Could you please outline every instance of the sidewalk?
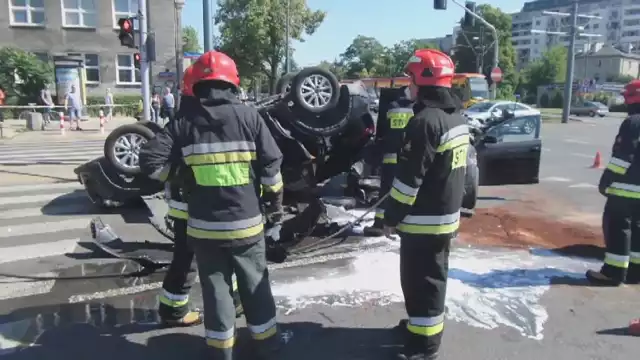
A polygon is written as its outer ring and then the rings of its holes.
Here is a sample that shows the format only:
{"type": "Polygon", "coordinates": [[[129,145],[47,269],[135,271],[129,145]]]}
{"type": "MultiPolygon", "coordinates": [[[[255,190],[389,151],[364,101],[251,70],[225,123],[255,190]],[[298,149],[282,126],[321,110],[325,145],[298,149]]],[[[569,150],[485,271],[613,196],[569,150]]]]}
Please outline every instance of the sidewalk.
{"type": "Polygon", "coordinates": [[[104,135],[100,130],[100,123],[98,118],[92,118],[86,121],[82,121],[80,125],[83,131],[70,131],[70,123],[65,122],[65,134],[63,135],[59,127],[59,122],[53,121],[46,130],[42,131],[38,130],[31,131],[26,128],[26,120],[6,119],[4,123],[0,123],[1,131],[0,143],[11,141],[12,142],[60,141],[104,138],[114,129],[122,125],[136,122],[135,118],[127,117],[115,117],[105,124],[104,135]]]}

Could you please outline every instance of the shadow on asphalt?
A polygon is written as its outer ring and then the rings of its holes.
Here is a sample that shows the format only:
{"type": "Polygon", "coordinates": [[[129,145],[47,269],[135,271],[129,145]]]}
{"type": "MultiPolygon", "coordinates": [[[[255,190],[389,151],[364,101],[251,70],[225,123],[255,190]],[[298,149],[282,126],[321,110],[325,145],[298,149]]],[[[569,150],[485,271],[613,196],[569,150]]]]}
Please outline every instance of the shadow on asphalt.
{"type": "Polygon", "coordinates": [[[623,336],[638,336],[629,333],[629,328],[627,327],[621,327],[617,328],[614,328],[597,331],[596,334],[601,335],[623,336]]]}

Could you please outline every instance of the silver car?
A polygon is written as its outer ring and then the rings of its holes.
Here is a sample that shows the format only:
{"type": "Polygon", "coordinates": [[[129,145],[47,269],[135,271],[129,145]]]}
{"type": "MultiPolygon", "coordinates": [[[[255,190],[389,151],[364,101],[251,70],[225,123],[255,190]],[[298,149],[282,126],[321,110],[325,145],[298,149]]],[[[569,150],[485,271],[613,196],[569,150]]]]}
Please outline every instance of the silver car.
{"type": "Polygon", "coordinates": [[[589,116],[594,117],[597,115],[601,117],[606,116],[609,112],[609,108],[605,105],[601,103],[592,101],[586,101],[577,105],[572,104],[570,110],[570,114],[578,116],[589,116]]]}

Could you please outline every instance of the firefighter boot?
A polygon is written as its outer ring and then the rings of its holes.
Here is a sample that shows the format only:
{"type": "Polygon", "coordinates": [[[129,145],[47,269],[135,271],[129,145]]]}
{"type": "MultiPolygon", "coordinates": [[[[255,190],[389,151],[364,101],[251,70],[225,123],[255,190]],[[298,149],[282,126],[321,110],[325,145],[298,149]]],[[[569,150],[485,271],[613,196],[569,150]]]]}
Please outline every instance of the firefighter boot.
{"type": "Polygon", "coordinates": [[[623,281],[615,279],[604,274],[602,271],[588,270],[586,273],[586,277],[589,282],[593,285],[600,286],[615,287],[621,285],[623,281]]]}
{"type": "Polygon", "coordinates": [[[640,264],[632,263],[630,263],[626,278],[625,283],[631,285],[636,285],[640,284],[640,264]]]}
{"type": "Polygon", "coordinates": [[[198,310],[193,310],[195,311],[190,311],[182,317],[178,319],[163,319],[164,326],[175,327],[185,327],[196,326],[202,324],[204,320],[203,312],[198,310]]]}
{"type": "Polygon", "coordinates": [[[376,218],[373,225],[371,226],[365,227],[363,231],[365,236],[380,237],[384,236],[384,229],[383,225],[382,220],[376,218]]]}

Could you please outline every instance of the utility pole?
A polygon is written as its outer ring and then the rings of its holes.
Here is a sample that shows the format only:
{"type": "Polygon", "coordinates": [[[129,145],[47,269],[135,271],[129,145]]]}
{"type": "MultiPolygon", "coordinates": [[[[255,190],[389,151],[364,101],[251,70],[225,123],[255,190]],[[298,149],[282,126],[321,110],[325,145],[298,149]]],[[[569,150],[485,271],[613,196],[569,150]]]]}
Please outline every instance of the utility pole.
{"type": "MultiPolygon", "coordinates": [[[[456,0],[451,0],[451,1],[466,11],[464,12],[469,14],[482,23],[492,32],[494,38],[493,47],[493,57],[492,68],[497,68],[499,63],[499,39],[497,31],[495,27],[483,18],[475,13],[466,8],[465,4],[462,4],[456,0]]],[[[494,81],[491,86],[491,95],[492,99],[496,99],[497,89],[497,85],[494,81]]]]}
{"type": "Polygon", "coordinates": [[[147,46],[148,29],[147,8],[147,0],[139,0],[138,18],[140,30],[140,40],[139,47],[141,58],[140,65],[141,87],[143,106],[143,120],[150,120],[150,73],[149,69],[150,67],[149,56],[147,46]]]}
{"type": "Polygon", "coordinates": [[[287,73],[291,72],[290,46],[290,14],[291,0],[287,0],[286,17],[286,30],[285,28],[286,36],[285,34],[286,40],[285,49],[286,53],[285,54],[285,73],[287,73]]]}
{"type": "MultiPolygon", "coordinates": [[[[175,16],[174,25],[175,23],[175,47],[176,69],[176,85],[183,93],[182,84],[183,70],[184,58],[182,32],[182,11],[185,5],[186,0],[174,0],[175,10],[174,14],[175,16]]],[[[180,105],[180,101],[181,97],[180,94],[176,94],[176,101],[175,108],[178,109],[180,105]]]]}
{"type": "Polygon", "coordinates": [[[213,38],[212,31],[211,26],[212,28],[211,4],[211,0],[203,0],[203,24],[204,46],[204,52],[207,52],[213,50],[213,38]]]}
{"type": "Polygon", "coordinates": [[[543,12],[544,15],[563,17],[571,17],[571,22],[569,32],[559,32],[539,30],[532,30],[531,33],[538,33],[550,35],[570,36],[567,60],[567,71],[564,88],[564,97],[562,117],[562,123],[568,123],[573,91],[574,70],[575,60],[575,52],[576,40],[578,36],[585,37],[598,37],[602,35],[584,33],[584,27],[578,25],[578,18],[593,19],[602,19],[598,16],[587,15],[578,13],[578,6],[579,0],[573,0],[571,13],[552,12],[546,11],[543,12]]]}

